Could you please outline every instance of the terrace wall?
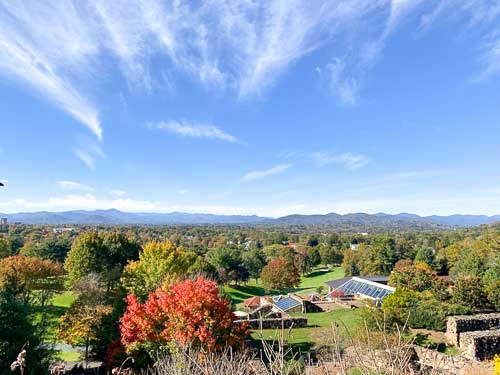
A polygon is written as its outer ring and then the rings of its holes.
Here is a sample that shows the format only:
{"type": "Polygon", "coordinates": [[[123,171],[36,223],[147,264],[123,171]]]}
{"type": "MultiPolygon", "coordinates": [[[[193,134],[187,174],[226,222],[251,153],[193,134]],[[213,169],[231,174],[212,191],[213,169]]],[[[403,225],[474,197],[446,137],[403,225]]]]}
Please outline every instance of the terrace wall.
{"type": "Polygon", "coordinates": [[[500,313],[496,313],[492,314],[481,314],[469,316],[452,316],[448,318],[447,325],[447,330],[445,336],[448,343],[453,345],[460,346],[460,335],[466,332],[482,331],[500,328],[500,313]]]}
{"type": "Polygon", "coordinates": [[[493,358],[495,354],[500,354],[500,329],[495,329],[491,330],[467,332],[460,335],[460,348],[465,351],[465,355],[473,359],[482,361],[494,359],[493,358]]]}
{"type": "Polygon", "coordinates": [[[237,323],[248,322],[249,328],[254,329],[282,329],[282,328],[286,329],[291,327],[296,328],[302,328],[307,326],[307,318],[296,318],[288,317],[290,318],[276,319],[261,319],[239,320],[234,322],[237,323]]]}

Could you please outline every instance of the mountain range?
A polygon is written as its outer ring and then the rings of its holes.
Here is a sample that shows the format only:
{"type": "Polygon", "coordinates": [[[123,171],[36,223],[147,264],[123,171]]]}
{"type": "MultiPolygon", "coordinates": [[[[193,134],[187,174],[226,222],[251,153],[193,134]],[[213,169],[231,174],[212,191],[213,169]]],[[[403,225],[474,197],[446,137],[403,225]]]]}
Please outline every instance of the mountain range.
{"type": "Polygon", "coordinates": [[[358,228],[369,227],[390,227],[394,228],[407,227],[414,227],[422,229],[427,229],[443,227],[468,227],[492,223],[500,221],[500,215],[491,216],[479,215],[422,216],[406,213],[392,214],[378,213],[374,214],[358,213],[340,214],[332,213],[321,215],[290,215],[278,218],[269,218],[252,215],[223,215],[175,212],[167,213],[139,213],[125,212],[114,209],[89,211],[81,210],[58,212],[50,212],[46,211],[5,214],[0,213],[0,217],[8,219],[11,223],[63,225],[68,224],[95,224],[118,225],[132,224],[153,225],[184,224],[252,224],[285,225],[315,225],[346,226],[358,228]]]}

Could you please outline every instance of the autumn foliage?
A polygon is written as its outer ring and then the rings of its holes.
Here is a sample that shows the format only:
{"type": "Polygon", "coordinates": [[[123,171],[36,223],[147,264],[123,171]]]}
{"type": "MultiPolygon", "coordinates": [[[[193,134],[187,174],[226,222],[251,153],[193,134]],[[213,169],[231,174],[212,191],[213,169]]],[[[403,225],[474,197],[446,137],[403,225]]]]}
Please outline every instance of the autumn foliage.
{"type": "Polygon", "coordinates": [[[421,292],[431,288],[436,278],[436,273],[428,264],[421,262],[412,262],[411,260],[405,259],[397,262],[389,278],[389,284],[397,288],[406,288],[415,291],[421,292]]]}
{"type": "Polygon", "coordinates": [[[17,288],[16,292],[25,303],[30,303],[36,297],[43,306],[48,298],[56,291],[62,288],[60,277],[63,273],[63,269],[61,264],[50,260],[44,260],[39,258],[17,255],[0,259],[0,286],[8,280],[14,284],[17,288]]]}
{"type": "Polygon", "coordinates": [[[276,258],[268,263],[263,269],[261,273],[261,279],[267,291],[269,291],[273,289],[281,291],[297,286],[300,282],[300,276],[298,271],[293,262],[287,260],[283,258],[276,258]]]}
{"type": "Polygon", "coordinates": [[[120,321],[120,326],[122,341],[128,352],[142,348],[149,350],[155,350],[170,343],[174,343],[196,347],[211,351],[223,349],[228,346],[239,346],[248,334],[246,326],[234,324],[235,316],[230,310],[229,301],[221,297],[216,283],[200,276],[196,281],[188,280],[176,283],[171,286],[158,289],[155,293],[151,293],[145,303],[141,304],[135,295],[128,295],[127,300],[127,309],[120,321]]]}

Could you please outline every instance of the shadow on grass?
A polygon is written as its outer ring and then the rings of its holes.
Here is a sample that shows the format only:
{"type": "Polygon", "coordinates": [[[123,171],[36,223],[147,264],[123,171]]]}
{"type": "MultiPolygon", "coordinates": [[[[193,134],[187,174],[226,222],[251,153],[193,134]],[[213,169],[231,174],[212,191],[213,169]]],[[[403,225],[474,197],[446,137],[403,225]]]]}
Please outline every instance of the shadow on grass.
{"type": "Polygon", "coordinates": [[[324,275],[325,274],[330,272],[331,271],[327,271],[317,270],[318,271],[314,271],[304,276],[304,278],[312,278],[324,275]]]}
{"type": "Polygon", "coordinates": [[[455,355],[459,354],[459,350],[452,346],[447,346],[446,343],[441,342],[437,342],[432,339],[429,334],[417,333],[414,337],[415,343],[420,346],[430,349],[438,351],[438,352],[450,355],[455,355]]]}
{"type": "MultiPolygon", "coordinates": [[[[296,343],[285,343],[285,349],[292,349],[286,354],[286,359],[290,360],[295,358],[296,359],[303,354],[309,353],[315,344],[312,342],[300,342],[296,343]]],[[[271,346],[275,346],[277,350],[279,344],[276,340],[270,339],[253,338],[252,341],[253,344],[256,349],[261,350],[263,347],[263,342],[271,346]]]]}

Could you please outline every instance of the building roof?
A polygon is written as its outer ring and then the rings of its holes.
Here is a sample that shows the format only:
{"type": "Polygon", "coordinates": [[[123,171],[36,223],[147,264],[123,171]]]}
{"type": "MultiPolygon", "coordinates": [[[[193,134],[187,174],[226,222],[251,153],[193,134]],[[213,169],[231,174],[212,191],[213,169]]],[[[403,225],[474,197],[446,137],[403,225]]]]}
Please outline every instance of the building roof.
{"type": "Polygon", "coordinates": [[[261,304],[261,297],[257,296],[255,296],[244,300],[243,302],[245,306],[250,307],[259,307],[261,304]]]}
{"type": "MultiPolygon", "coordinates": [[[[334,280],[326,282],[325,284],[329,286],[332,289],[336,289],[338,288],[345,283],[353,278],[354,277],[345,277],[343,278],[334,280]]],[[[370,281],[383,284],[387,284],[388,280],[388,276],[359,276],[356,278],[359,278],[370,281]]]]}
{"type": "Polygon", "coordinates": [[[276,301],[275,302],[275,306],[279,309],[284,312],[286,312],[294,308],[302,305],[302,303],[293,298],[289,297],[283,297],[276,301]]]}
{"type": "Polygon", "coordinates": [[[329,286],[330,288],[335,289],[339,287],[345,283],[346,282],[352,279],[352,277],[347,277],[339,279],[338,279],[326,282],[325,284],[329,286]]]}
{"type": "Polygon", "coordinates": [[[362,297],[369,298],[377,300],[381,300],[394,292],[395,288],[364,278],[358,277],[353,277],[342,285],[336,288],[333,293],[343,292],[345,296],[346,295],[359,295],[362,297]]]}

